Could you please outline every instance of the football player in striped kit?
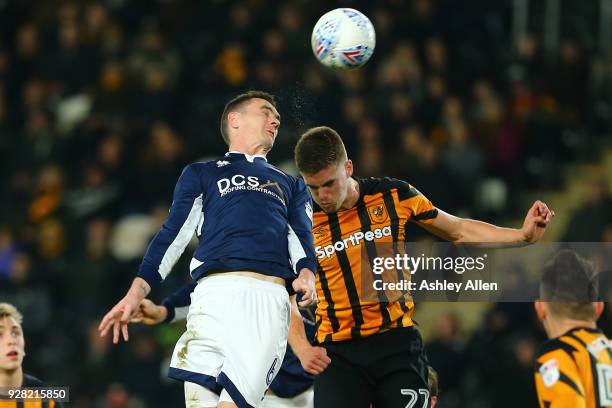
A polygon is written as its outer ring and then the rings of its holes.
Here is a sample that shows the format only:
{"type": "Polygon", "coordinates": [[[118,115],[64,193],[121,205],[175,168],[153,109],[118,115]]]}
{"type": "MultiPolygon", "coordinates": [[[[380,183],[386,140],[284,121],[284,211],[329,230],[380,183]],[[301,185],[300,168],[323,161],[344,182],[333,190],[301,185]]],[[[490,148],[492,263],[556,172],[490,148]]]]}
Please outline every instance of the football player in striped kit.
{"type": "MultiPolygon", "coordinates": [[[[316,342],[325,347],[331,362],[327,368],[315,370],[315,408],[367,408],[372,404],[377,408],[392,408],[410,406],[423,407],[430,403],[430,392],[428,388],[428,367],[421,337],[412,320],[414,305],[408,293],[393,299],[387,298],[385,292],[368,293],[363,283],[370,279],[372,271],[362,274],[362,262],[372,263],[379,256],[377,244],[384,243],[401,253],[403,243],[407,242],[405,226],[411,221],[446,240],[456,242],[501,243],[528,243],[537,241],[544,233],[546,225],[555,215],[544,203],[537,200],[527,212],[522,229],[504,228],[476,220],[455,217],[435,207],[427,197],[407,182],[391,178],[353,178],[353,169],[340,135],[330,127],[315,127],[302,134],[295,148],[295,161],[315,201],[313,229],[318,268],[316,285],[319,299],[316,312],[316,342]]],[[[302,347],[293,348],[305,368],[320,357],[302,340],[302,347]]],[[[303,333],[291,330],[289,338],[290,344],[296,344],[303,333]]]]}
{"type": "MultiPolygon", "coordinates": [[[[23,372],[22,364],[25,354],[25,341],[23,331],[21,324],[23,319],[22,315],[15,306],[7,303],[0,303],[0,388],[8,388],[12,389],[23,388],[35,388],[44,387],[43,382],[37,378],[23,372]]],[[[23,400],[9,399],[10,396],[0,395],[0,408],[61,408],[62,404],[53,400],[29,399],[23,400]]]]}
{"type": "Polygon", "coordinates": [[[535,382],[540,408],[596,408],[612,406],[612,351],[610,342],[606,335],[597,328],[596,322],[603,310],[603,302],[597,300],[597,278],[592,265],[572,250],[561,250],[543,270],[540,288],[540,300],[535,302],[536,313],[541,321],[550,340],[541,346],[536,357],[535,372],[535,382]]]}

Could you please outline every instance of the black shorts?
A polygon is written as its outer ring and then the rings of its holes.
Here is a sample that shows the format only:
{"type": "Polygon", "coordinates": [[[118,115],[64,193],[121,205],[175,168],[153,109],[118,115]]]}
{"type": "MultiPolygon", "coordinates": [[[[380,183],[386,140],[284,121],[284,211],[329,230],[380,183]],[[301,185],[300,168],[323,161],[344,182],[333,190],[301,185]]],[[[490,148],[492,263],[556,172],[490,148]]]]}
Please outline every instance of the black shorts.
{"type": "Polygon", "coordinates": [[[429,393],[427,385],[427,359],[424,351],[422,339],[417,329],[413,327],[393,329],[361,339],[323,344],[332,362],[323,373],[315,377],[314,386],[314,408],[369,408],[371,403],[376,408],[400,408],[411,407],[420,408],[429,406],[429,393]]]}

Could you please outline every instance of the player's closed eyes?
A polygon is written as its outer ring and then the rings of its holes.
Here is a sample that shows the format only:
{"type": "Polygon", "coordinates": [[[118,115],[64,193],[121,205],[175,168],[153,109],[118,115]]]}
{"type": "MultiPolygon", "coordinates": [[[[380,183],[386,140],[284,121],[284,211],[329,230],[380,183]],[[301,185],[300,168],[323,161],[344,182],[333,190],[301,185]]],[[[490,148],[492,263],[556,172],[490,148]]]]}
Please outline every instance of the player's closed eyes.
{"type": "Polygon", "coordinates": [[[275,118],[280,124],[280,116],[275,113],[270,107],[265,106],[260,108],[260,110],[268,117],[270,117],[275,118]]]}
{"type": "Polygon", "coordinates": [[[334,186],[335,182],[335,180],[333,180],[326,183],[321,186],[313,187],[309,186],[310,189],[314,191],[316,191],[320,188],[329,188],[334,186]]]}

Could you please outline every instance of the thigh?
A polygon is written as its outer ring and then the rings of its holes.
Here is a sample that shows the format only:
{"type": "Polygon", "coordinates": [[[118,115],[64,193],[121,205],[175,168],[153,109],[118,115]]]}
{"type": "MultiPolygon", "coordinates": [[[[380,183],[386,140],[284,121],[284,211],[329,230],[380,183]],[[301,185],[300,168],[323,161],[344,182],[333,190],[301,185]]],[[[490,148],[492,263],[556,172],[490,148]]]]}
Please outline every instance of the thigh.
{"type": "Polygon", "coordinates": [[[412,370],[406,369],[404,370],[391,373],[378,381],[375,395],[374,404],[374,408],[425,408],[429,407],[429,391],[426,384],[424,384],[422,378],[412,370]]]}
{"type": "Polygon", "coordinates": [[[219,394],[220,389],[217,383],[217,378],[223,365],[224,359],[221,338],[224,331],[217,321],[209,315],[192,313],[188,316],[187,329],[179,339],[174,349],[169,370],[169,377],[181,381],[187,381],[199,384],[219,394]]]}
{"type": "Polygon", "coordinates": [[[262,286],[256,280],[234,293],[235,301],[223,311],[225,331],[223,349],[224,361],[217,381],[230,395],[239,406],[244,402],[251,406],[259,404],[265,392],[281,367],[286,348],[289,323],[289,302],[287,293],[282,286],[266,282],[262,286]]]}
{"type": "Polygon", "coordinates": [[[340,356],[328,350],[328,354],[331,359],[331,363],[322,374],[315,377],[314,384],[314,408],[368,408],[373,399],[372,392],[372,385],[363,371],[340,356]]]}
{"type": "Polygon", "coordinates": [[[198,384],[190,382],[184,382],[185,404],[186,408],[213,408],[217,407],[219,396],[212,391],[198,384]]]}
{"type": "Polygon", "coordinates": [[[295,408],[314,408],[314,385],[304,392],[293,398],[295,408]]]}
{"type": "Polygon", "coordinates": [[[427,380],[427,359],[423,348],[423,344],[419,331],[414,328],[401,328],[382,333],[376,340],[376,344],[372,344],[379,352],[373,353],[374,359],[370,367],[371,373],[374,377],[376,385],[375,396],[375,408],[428,408],[429,394],[427,380]]]}
{"type": "Polygon", "coordinates": [[[260,408],[313,408],[313,403],[314,394],[313,387],[310,388],[294,397],[288,398],[281,398],[274,394],[266,393],[263,400],[260,408]]]}

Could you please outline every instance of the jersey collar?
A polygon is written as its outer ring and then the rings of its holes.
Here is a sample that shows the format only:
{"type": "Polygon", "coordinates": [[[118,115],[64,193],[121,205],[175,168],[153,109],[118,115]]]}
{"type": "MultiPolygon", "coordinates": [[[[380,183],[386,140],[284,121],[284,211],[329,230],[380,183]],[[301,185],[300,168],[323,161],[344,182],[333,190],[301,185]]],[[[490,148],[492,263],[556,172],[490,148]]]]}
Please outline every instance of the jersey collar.
{"type": "Polygon", "coordinates": [[[226,157],[234,159],[242,159],[246,160],[250,162],[254,162],[256,160],[262,160],[267,163],[267,158],[263,155],[249,155],[241,152],[235,151],[230,151],[225,154],[225,158],[226,157]]]}

